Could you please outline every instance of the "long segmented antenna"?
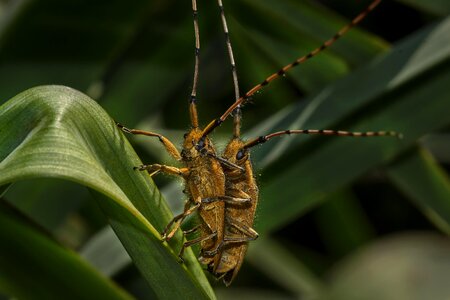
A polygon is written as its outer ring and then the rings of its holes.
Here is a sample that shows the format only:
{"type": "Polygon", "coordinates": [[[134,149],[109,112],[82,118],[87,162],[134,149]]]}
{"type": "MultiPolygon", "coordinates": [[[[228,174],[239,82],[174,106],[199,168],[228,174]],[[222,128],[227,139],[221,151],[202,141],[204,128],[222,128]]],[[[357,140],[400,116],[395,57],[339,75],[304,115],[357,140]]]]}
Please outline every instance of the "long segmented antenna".
{"type": "Polygon", "coordinates": [[[266,142],[275,137],[278,137],[284,135],[296,134],[321,135],[343,136],[358,137],[368,137],[385,136],[389,136],[396,137],[401,139],[403,137],[401,133],[398,133],[394,131],[375,131],[359,132],[355,132],[336,130],[283,130],[285,131],[280,131],[259,137],[246,142],[243,148],[247,149],[266,142]]]}
{"type": "Polygon", "coordinates": [[[210,122],[203,131],[203,137],[204,137],[211,133],[216,127],[220,126],[231,113],[253,95],[274,80],[284,75],[289,70],[315,56],[322,51],[328,48],[353,27],[362,21],[382,0],[375,0],[363,11],[358,15],[348,24],[339,30],[333,37],[326,41],[319,47],[313,50],[307,54],[297,59],[293,62],[285,66],[278,71],[269,76],[259,84],[255,86],[231,105],[221,117],[210,122]]]}
{"type": "Polygon", "coordinates": [[[199,65],[200,43],[199,32],[198,19],[198,15],[197,4],[196,0],[192,0],[193,23],[194,23],[195,47],[195,63],[193,79],[192,90],[190,98],[190,106],[189,110],[191,122],[192,127],[196,128],[199,126],[198,121],[198,116],[196,104],[197,100],[196,98],[197,94],[198,77],[199,71],[199,65]]]}
{"type": "MultiPolygon", "coordinates": [[[[223,29],[225,34],[226,43],[229,57],[231,66],[233,80],[235,96],[235,101],[238,101],[240,97],[239,85],[235,61],[230,39],[228,27],[226,19],[223,5],[222,0],[218,0],[218,4],[220,11],[223,29]]],[[[234,137],[240,137],[241,118],[240,105],[237,105],[233,113],[234,117],[233,124],[234,131],[233,133],[234,137]]]]}

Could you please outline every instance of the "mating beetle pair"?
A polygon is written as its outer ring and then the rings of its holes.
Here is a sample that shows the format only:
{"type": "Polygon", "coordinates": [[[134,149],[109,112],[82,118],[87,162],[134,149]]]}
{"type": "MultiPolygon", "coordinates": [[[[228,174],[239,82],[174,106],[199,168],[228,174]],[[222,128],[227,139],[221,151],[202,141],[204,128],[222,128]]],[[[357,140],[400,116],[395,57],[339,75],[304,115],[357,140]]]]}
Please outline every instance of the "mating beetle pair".
{"type": "Polygon", "coordinates": [[[400,136],[395,131],[353,132],[333,130],[310,130],[304,129],[279,131],[244,142],[240,137],[241,115],[241,105],[258,91],[296,66],[311,58],[331,45],[351,28],[357,24],[382,1],[375,0],[350,23],[319,47],[291,63],[269,76],[242,96],[240,96],[236,69],[225,16],[222,1],[218,0],[219,7],[232,69],[235,94],[235,101],[222,116],[210,122],[204,129],[200,129],[197,114],[196,99],[199,64],[200,43],[196,0],[192,0],[192,5],[194,20],[195,44],[195,65],[193,83],[189,107],[191,129],[184,137],[183,148],[180,153],[171,141],[159,134],[146,131],[131,129],[118,125],[124,132],[158,137],[170,155],[184,164],[182,168],[155,164],[136,167],[139,171],[145,170],[152,174],[159,172],[180,176],[185,180],[185,190],[188,196],[184,211],[170,222],[163,233],[163,240],[171,239],[185,218],[195,212],[200,215],[201,224],[188,232],[200,230],[200,236],[184,243],[179,255],[181,257],[185,248],[197,243],[201,244],[201,260],[215,276],[223,278],[226,285],[230,284],[236,276],[243,262],[249,241],[256,239],[258,235],[253,228],[254,218],[258,201],[258,189],[253,173],[249,151],[253,146],[264,143],[275,137],[290,134],[310,134],[365,137],[374,136],[400,136]],[[234,128],[233,137],[227,145],[222,155],[218,154],[208,135],[232,114],[234,115],[234,128]]]}

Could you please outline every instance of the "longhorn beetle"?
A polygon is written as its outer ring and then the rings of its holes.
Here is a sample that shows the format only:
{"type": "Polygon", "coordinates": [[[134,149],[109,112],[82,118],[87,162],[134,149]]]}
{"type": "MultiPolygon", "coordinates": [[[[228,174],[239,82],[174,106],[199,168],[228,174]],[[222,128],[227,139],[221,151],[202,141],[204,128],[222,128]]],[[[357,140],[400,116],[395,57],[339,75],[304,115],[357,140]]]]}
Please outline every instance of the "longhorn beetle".
{"type": "MultiPolygon", "coordinates": [[[[201,250],[217,249],[218,245],[222,243],[224,231],[225,202],[241,205],[250,201],[250,198],[239,198],[225,195],[225,177],[221,165],[226,165],[240,169],[240,167],[233,166],[217,156],[215,149],[209,138],[205,136],[199,126],[196,104],[197,85],[199,70],[199,59],[200,47],[197,4],[196,0],[192,0],[192,7],[194,22],[195,44],[195,63],[193,79],[193,85],[190,97],[189,112],[191,124],[191,129],[184,136],[183,148],[181,154],[171,141],[162,135],[157,133],[135,129],[129,129],[118,123],[117,124],[124,132],[137,135],[143,135],[157,137],[171,156],[184,164],[183,168],[154,164],[135,167],[135,169],[142,171],[147,170],[151,175],[161,172],[182,177],[185,181],[188,198],[183,212],[175,217],[167,226],[162,235],[163,240],[170,240],[179,228],[184,219],[197,210],[203,222],[191,232],[200,229],[201,233],[199,237],[184,243],[179,253],[179,257],[181,260],[185,248],[197,243],[201,243],[201,250]]],[[[214,257],[204,258],[207,263],[217,265],[220,255],[214,255],[214,257]]]]}
{"type": "Polygon", "coordinates": [[[359,14],[354,20],[321,46],[269,76],[261,83],[249,90],[244,96],[240,97],[236,71],[222,3],[218,0],[227,41],[227,45],[233,72],[236,100],[221,117],[210,122],[203,130],[199,129],[196,107],[196,92],[198,77],[199,54],[200,48],[196,0],[192,0],[194,21],[195,41],[195,65],[193,85],[190,101],[190,115],[192,128],[184,137],[183,149],[181,155],[171,141],[160,134],[127,128],[118,124],[121,129],[128,133],[158,137],[170,155],[186,165],[181,169],[157,164],[140,166],[135,169],[148,171],[153,174],[161,171],[170,174],[181,176],[185,179],[189,198],[182,213],[174,218],[167,226],[163,234],[163,240],[170,240],[185,218],[197,210],[203,220],[199,227],[203,233],[200,237],[185,243],[179,253],[180,258],[184,249],[196,243],[201,243],[202,258],[216,276],[223,276],[225,284],[229,285],[237,274],[242,264],[247,248],[247,242],[256,238],[258,234],[252,228],[258,197],[258,191],[249,158],[249,148],[265,142],[274,137],[286,134],[314,134],[348,136],[385,136],[390,135],[399,136],[394,132],[353,132],[329,130],[286,130],[267,135],[245,142],[240,139],[240,106],[254,94],[272,81],[283,75],[290,69],[311,58],[332,44],[360,21],[379,4],[380,0],[373,1],[366,10],[359,14]],[[232,113],[234,114],[234,136],[227,146],[221,158],[217,157],[214,147],[207,136],[232,113]]]}
{"type": "MultiPolygon", "coordinates": [[[[402,137],[398,133],[391,131],[352,132],[336,130],[285,130],[258,137],[245,142],[240,137],[241,116],[240,111],[240,106],[243,102],[272,81],[281,76],[290,69],[304,62],[330,46],[350,29],[357,24],[372,10],[382,1],[375,0],[362,12],[330,39],[306,55],[299,58],[268,77],[261,83],[248,91],[243,97],[239,96],[238,80],[234,80],[234,85],[236,101],[220,118],[213,121],[205,128],[204,137],[222,123],[232,111],[234,116],[233,129],[234,127],[233,137],[227,145],[221,157],[229,164],[223,166],[226,179],[226,195],[239,198],[250,198],[251,202],[244,205],[237,205],[230,203],[225,203],[225,230],[223,241],[215,249],[203,252],[209,256],[220,255],[220,265],[210,266],[210,270],[218,277],[222,277],[225,284],[229,286],[236,276],[243,262],[248,246],[248,242],[258,237],[257,232],[252,228],[258,201],[258,188],[253,173],[249,150],[256,145],[264,143],[275,137],[290,134],[310,134],[344,136],[364,137],[377,136],[393,136],[402,137]],[[230,167],[230,162],[242,168],[230,167]]],[[[230,40],[224,24],[229,54],[233,72],[233,79],[237,78],[230,40]]]]}

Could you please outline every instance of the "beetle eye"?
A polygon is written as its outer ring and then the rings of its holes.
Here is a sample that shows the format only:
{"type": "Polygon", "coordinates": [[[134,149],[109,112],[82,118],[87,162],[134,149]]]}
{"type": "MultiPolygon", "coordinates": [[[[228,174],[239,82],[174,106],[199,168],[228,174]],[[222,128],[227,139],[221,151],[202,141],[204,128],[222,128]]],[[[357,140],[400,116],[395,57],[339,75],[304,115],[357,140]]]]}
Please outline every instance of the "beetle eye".
{"type": "Polygon", "coordinates": [[[243,159],[245,155],[244,151],[243,150],[239,150],[236,155],[236,159],[239,160],[243,159]]]}
{"type": "Polygon", "coordinates": [[[204,139],[200,139],[197,144],[196,146],[196,150],[200,150],[204,148],[205,144],[204,139]]]}

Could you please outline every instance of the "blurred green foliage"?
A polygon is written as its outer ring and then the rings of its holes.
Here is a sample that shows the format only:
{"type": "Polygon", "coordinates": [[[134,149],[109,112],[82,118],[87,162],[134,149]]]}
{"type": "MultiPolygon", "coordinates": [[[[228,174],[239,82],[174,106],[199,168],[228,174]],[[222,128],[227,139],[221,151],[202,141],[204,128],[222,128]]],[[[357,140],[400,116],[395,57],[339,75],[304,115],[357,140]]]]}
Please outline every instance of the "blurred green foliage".
{"type": "MultiPolygon", "coordinates": [[[[253,150],[253,160],[261,191],[256,227],[262,238],[251,244],[247,260],[235,283],[228,290],[211,280],[219,299],[238,298],[374,299],[442,299],[450,296],[445,280],[450,266],[447,235],[450,221],[449,145],[450,107],[450,2],[443,0],[422,1],[418,0],[384,1],[364,22],[325,52],[294,70],[259,93],[243,108],[243,131],[248,138],[283,129],[397,130],[403,133],[404,139],[381,138],[365,139],[295,136],[279,138],[253,150]]],[[[80,269],[63,279],[70,285],[71,276],[86,279],[71,288],[97,286],[102,294],[143,299],[170,298],[180,293],[186,297],[199,297],[208,286],[191,252],[187,271],[177,264],[167,247],[159,243],[152,226],[160,230],[171,216],[147,177],[133,174],[132,166],[139,163],[133,152],[99,140],[124,141],[105,114],[93,104],[73,111],[65,110],[86,97],[70,90],[48,87],[26,92],[0,108],[0,183],[15,182],[10,188],[2,187],[1,228],[0,294],[33,299],[33,288],[29,279],[38,277],[44,286],[58,286],[59,273],[73,263],[80,269]],[[36,136],[55,152],[96,153],[87,160],[91,169],[71,160],[75,168],[57,172],[65,160],[54,155],[55,165],[48,163],[30,141],[36,136]],[[56,140],[45,127],[63,117],[56,140]],[[32,112],[19,113],[17,102],[30,98],[32,112]],[[117,237],[106,229],[109,220],[137,267],[133,266],[117,237]],[[41,179],[49,176],[73,180],[98,192],[88,193],[79,184],[53,179],[41,179]],[[30,260],[25,260],[15,244],[30,247],[30,260]],[[127,216],[134,206],[146,219],[127,216]],[[26,169],[36,161],[43,163],[30,174],[26,169]],[[12,269],[32,270],[11,278],[12,269]],[[48,262],[49,269],[32,267],[39,262],[48,262]],[[180,287],[157,285],[160,279],[180,287]],[[19,156],[26,150],[36,157],[19,156]],[[52,265],[58,273],[47,272],[52,265]],[[49,102],[44,93],[53,95],[49,102]]],[[[112,118],[131,127],[159,132],[180,143],[188,125],[187,102],[192,79],[194,41],[190,1],[98,1],[13,0],[0,2],[0,103],[34,86],[48,84],[66,85],[83,92],[95,99],[112,118]]],[[[320,45],[367,5],[368,1],[241,0],[224,2],[242,93],[284,65],[320,45]]],[[[201,42],[199,113],[202,125],[223,112],[234,101],[232,80],[216,1],[198,1],[201,42]]],[[[129,137],[142,161],[172,163],[157,141],[147,138],[129,137]]],[[[161,176],[155,178],[171,208],[177,213],[184,203],[180,182],[161,176]]],[[[212,135],[220,148],[231,137],[231,122],[227,122],[212,135]]],[[[171,246],[178,250],[179,240],[171,246]]]]}

